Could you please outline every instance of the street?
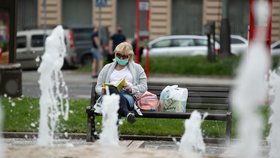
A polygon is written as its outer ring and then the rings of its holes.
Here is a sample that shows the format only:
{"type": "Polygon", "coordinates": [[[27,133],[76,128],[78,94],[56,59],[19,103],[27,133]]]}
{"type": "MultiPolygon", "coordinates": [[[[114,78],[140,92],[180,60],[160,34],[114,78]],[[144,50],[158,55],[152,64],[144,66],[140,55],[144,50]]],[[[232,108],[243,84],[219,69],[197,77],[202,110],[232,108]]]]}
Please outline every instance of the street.
{"type": "MultiPolygon", "coordinates": [[[[68,70],[63,70],[63,75],[64,81],[65,81],[68,88],[68,91],[69,97],[73,99],[90,98],[92,83],[92,82],[96,82],[96,79],[92,79],[90,75],[91,74],[76,72],[78,71],[68,70]]],[[[148,85],[152,83],[163,83],[167,85],[180,85],[189,84],[191,85],[196,84],[219,85],[225,85],[227,86],[232,85],[232,79],[224,78],[218,78],[196,77],[174,76],[169,76],[163,75],[161,76],[150,76],[148,79],[148,85]]],[[[40,93],[38,81],[39,79],[39,73],[35,70],[31,71],[23,71],[22,74],[22,93],[24,96],[39,97],[41,93],[40,93]]]]}
{"type": "MultiPolygon", "coordinates": [[[[90,75],[89,75],[77,73],[73,71],[70,71],[66,70],[68,71],[63,71],[63,77],[68,89],[69,98],[76,99],[86,98],[90,99],[91,88],[92,82],[97,80],[90,79],[90,75]]],[[[41,93],[39,88],[39,84],[38,82],[40,74],[36,71],[32,71],[23,71],[22,76],[22,93],[24,96],[39,97],[41,93]]]]}

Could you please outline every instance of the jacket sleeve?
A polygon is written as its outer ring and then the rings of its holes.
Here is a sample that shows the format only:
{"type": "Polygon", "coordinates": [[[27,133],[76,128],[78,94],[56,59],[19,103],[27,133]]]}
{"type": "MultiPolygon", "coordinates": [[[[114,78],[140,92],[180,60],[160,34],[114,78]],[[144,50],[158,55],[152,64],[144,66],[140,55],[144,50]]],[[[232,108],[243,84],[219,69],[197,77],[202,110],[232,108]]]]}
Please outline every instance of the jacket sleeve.
{"type": "Polygon", "coordinates": [[[137,64],[135,65],[136,73],[136,86],[135,84],[132,88],[132,94],[135,94],[141,92],[139,93],[143,93],[147,91],[147,78],[145,73],[144,70],[141,65],[137,64]]]}
{"type": "Polygon", "coordinates": [[[108,73],[109,65],[110,64],[108,64],[104,66],[100,72],[98,76],[97,81],[95,88],[96,93],[100,95],[101,95],[102,91],[102,84],[105,83],[107,74],[108,73]]]}

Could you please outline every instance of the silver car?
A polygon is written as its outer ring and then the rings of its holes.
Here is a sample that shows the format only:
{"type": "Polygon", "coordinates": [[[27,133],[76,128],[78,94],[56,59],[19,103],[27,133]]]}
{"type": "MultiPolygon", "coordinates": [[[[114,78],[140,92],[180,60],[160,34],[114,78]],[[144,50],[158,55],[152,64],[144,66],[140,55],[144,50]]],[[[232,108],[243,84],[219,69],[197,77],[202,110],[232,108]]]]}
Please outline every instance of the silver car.
{"type": "MultiPolygon", "coordinates": [[[[207,37],[205,36],[191,35],[173,35],[171,36],[166,36],[160,37],[149,42],[149,56],[194,56],[199,55],[206,56],[208,51],[207,44],[207,37]]],[[[219,45],[216,41],[215,44],[216,52],[220,47],[219,45]]],[[[143,56],[146,56],[148,50],[144,49],[143,54],[143,56]]]]}
{"type": "Polygon", "coordinates": [[[244,38],[242,36],[236,35],[232,35],[230,36],[231,42],[231,52],[236,55],[240,55],[246,53],[248,49],[248,41],[244,38]]]}
{"type": "MultiPolygon", "coordinates": [[[[38,68],[40,63],[41,57],[43,55],[44,51],[44,45],[45,33],[47,37],[51,32],[51,30],[47,30],[45,31],[42,29],[35,29],[33,30],[18,31],[17,33],[16,42],[16,61],[20,63],[23,69],[33,69],[38,68]]],[[[75,67],[77,62],[76,61],[76,54],[74,44],[72,39],[72,35],[70,30],[64,29],[65,36],[66,52],[66,56],[64,62],[64,67],[75,67]]]]}
{"type": "MultiPolygon", "coordinates": [[[[230,43],[231,49],[231,53],[234,55],[241,55],[247,52],[248,48],[248,43],[247,39],[246,39],[239,35],[230,35],[231,45],[230,43]]],[[[218,36],[216,36],[216,42],[217,40],[220,44],[220,37],[218,36]]]]}
{"type": "Polygon", "coordinates": [[[275,42],[271,45],[271,52],[272,56],[279,56],[280,54],[280,40],[275,42]]]}

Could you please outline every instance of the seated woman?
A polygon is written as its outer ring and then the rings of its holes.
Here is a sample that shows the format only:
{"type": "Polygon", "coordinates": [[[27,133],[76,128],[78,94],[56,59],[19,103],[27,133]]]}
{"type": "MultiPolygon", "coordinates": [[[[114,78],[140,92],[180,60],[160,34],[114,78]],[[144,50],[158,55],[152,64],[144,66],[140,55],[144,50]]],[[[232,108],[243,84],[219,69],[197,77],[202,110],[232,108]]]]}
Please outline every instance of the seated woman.
{"type": "Polygon", "coordinates": [[[114,93],[120,95],[120,100],[119,107],[120,107],[118,111],[119,117],[123,116],[127,117],[127,121],[130,123],[136,122],[134,113],[129,112],[134,109],[135,97],[133,96],[137,93],[143,93],[147,91],[147,78],[144,70],[141,65],[134,62],[134,55],[131,44],[127,42],[123,42],[116,46],[114,51],[115,55],[115,58],[113,62],[105,65],[99,74],[97,79],[97,83],[95,89],[97,94],[101,95],[105,93],[106,89],[103,85],[103,83],[110,83],[114,84],[125,78],[126,83],[124,85],[122,90],[118,91],[116,87],[110,85],[109,88],[110,94],[114,93]]]}

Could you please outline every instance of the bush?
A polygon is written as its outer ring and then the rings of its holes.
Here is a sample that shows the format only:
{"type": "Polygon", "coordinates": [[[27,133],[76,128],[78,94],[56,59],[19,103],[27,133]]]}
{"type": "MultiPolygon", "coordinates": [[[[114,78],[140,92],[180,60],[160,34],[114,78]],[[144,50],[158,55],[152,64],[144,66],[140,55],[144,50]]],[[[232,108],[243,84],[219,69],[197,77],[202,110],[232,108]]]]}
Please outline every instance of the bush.
{"type": "MultiPolygon", "coordinates": [[[[191,57],[187,56],[185,57],[151,57],[149,66],[150,68],[150,74],[172,74],[185,75],[206,76],[233,76],[234,74],[235,69],[237,68],[238,64],[240,58],[235,56],[230,58],[226,59],[217,58],[216,62],[211,63],[206,60],[208,59],[204,56],[193,56],[191,57]]],[[[145,60],[144,58],[142,64],[144,68],[145,66],[145,60]]]]}

